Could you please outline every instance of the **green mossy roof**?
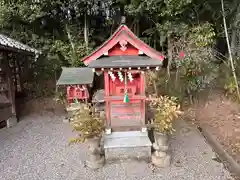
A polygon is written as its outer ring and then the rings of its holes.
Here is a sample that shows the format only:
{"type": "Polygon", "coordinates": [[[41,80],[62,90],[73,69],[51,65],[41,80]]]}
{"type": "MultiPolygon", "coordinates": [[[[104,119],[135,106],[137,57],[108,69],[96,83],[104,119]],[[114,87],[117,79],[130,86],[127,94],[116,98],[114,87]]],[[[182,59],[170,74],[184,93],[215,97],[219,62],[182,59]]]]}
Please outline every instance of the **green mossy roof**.
{"type": "Polygon", "coordinates": [[[75,85],[80,84],[78,85],[85,84],[91,84],[93,81],[94,73],[93,73],[91,68],[84,67],[80,68],[68,68],[64,67],[63,66],[61,75],[58,81],[57,80],[57,85],[75,85]]]}

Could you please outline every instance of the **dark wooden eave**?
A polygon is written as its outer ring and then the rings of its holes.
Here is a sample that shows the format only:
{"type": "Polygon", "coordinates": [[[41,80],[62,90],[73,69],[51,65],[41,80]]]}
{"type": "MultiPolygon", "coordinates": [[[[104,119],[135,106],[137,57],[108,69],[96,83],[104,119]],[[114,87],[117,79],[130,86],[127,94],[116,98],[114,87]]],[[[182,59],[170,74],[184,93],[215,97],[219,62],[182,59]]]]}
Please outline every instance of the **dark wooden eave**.
{"type": "Polygon", "coordinates": [[[3,51],[14,52],[23,54],[32,55],[32,56],[41,54],[41,52],[27,45],[20,42],[9,37],[2,34],[0,34],[0,50],[3,51]]]}
{"type": "Polygon", "coordinates": [[[6,46],[0,45],[0,51],[5,52],[7,52],[12,53],[10,52],[18,53],[30,56],[35,56],[35,53],[22,50],[19,49],[6,46]]]}
{"type": "Polygon", "coordinates": [[[88,66],[90,68],[130,68],[136,68],[141,67],[139,68],[154,67],[158,67],[162,65],[162,62],[157,59],[153,59],[147,56],[131,56],[125,55],[127,56],[117,56],[103,57],[91,62],[88,66]]]}

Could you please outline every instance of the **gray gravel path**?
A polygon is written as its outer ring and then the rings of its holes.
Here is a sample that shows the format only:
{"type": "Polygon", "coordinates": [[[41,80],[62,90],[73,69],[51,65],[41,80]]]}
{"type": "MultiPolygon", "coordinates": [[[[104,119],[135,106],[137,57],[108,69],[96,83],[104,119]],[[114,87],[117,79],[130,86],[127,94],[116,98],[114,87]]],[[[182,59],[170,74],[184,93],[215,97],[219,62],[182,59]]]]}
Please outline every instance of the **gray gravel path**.
{"type": "Polygon", "coordinates": [[[136,180],[138,179],[145,180],[226,180],[231,179],[229,173],[225,170],[223,170],[222,165],[215,161],[211,160],[213,154],[210,147],[206,144],[203,138],[198,134],[196,130],[184,122],[179,122],[177,126],[177,133],[172,139],[173,162],[170,168],[158,169],[153,170],[146,162],[133,160],[110,162],[102,170],[92,171],[84,167],[82,162],[86,157],[86,148],[84,144],[81,144],[70,147],[67,146],[69,138],[74,136],[69,125],[62,122],[63,117],[58,116],[48,113],[41,115],[31,115],[25,118],[14,127],[9,129],[4,128],[0,130],[0,180],[136,180]]]}

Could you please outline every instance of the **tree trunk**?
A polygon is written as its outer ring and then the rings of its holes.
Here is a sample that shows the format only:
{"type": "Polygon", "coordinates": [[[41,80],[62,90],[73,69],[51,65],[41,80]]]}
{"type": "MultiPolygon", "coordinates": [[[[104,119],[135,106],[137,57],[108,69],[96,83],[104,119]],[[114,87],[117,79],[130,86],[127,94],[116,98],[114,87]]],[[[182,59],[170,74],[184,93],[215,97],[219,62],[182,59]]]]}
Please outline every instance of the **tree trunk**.
{"type": "Polygon", "coordinates": [[[240,12],[240,5],[237,4],[237,1],[235,1],[235,6],[239,6],[237,8],[236,14],[235,12],[235,17],[233,18],[232,27],[231,41],[231,45],[232,55],[235,56],[236,56],[237,52],[238,41],[238,37],[237,37],[239,29],[238,31],[238,15],[240,12]]]}
{"type": "Polygon", "coordinates": [[[88,12],[85,12],[84,21],[84,37],[85,45],[87,53],[88,55],[89,51],[88,53],[89,49],[88,51],[89,47],[89,43],[88,28],[87,13],[88,12]]]}
{"type": "Polygon", "coordinates": [[[72,50],[72,57],[71,62],[72,60],[71,64],[73,67],[74,65],[77,60],[76,52],[75,47],[75,45],[73,41],[72,42],[72,38],[70,30],[68,27],[68,25],[66,25],[66,28],[65,26],[67,34],[69,42],[70,42],[72,50]]]}
{"type": "Polygon", "coordinates": [[[138,38],[139,36],[140,29],[139,26],[139,20],[137,20],[137,31],[136,34],[138,38]]]}
{"type": "Polygon", "coordinates": [[[235,28],[233,28],[231,38],[231,45],[232,55],[235,56],[236,54],[236,46],[237,40],[236,42],[237,35],[236,37],[237,33],[235,28]]]}
{"type": "Polygon", "coordinates": [[[240,57],[240,30],[237,30],[237,45],[236,52],[236,56],[240,57]]]}
{"type": "Polygon", "coordinates": [[[240,100],[240,96],[238,82],[235,70],[235,68],[232,56],[231,48],[230,46],[228,33],[226,21],[225,15],[224,4],[223,0],[221,0],[222,12],[223,17],[224,29],[227,43],[229,55],[230,63],[232,71],[232,75],[233,75],[236,87],[237,95],[239,102],[240,100]]]}
{"type": "Polygon", "coordinates": [[[168,57],[167,72],[167,83],[170,78],[170,70],[173,57],[172,50],[173,50],[173,46],[171,37],[169,36],[167,40],[168,40],[168,57]]]}

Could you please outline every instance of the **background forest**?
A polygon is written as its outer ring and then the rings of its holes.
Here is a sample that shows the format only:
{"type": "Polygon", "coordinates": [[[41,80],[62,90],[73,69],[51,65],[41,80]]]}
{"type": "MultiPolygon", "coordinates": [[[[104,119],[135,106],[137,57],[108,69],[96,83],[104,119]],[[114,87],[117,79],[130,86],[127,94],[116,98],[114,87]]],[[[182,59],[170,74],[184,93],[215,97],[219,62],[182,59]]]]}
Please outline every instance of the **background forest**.
{"type": "MultiPolygon", "coordinates": [[[[102,43],[114,32],[121,22],[121,16],[126,16],[126,24],[131,28],[134,33],[151,46],[164,54],[166,58],[163,69],[160,75],[151,75],[154,90],[177,96],[181,99],[185,97],[190,97],[190,102],[202,90],[217,85],[217,88],[224,88],[231,93],[235,91],[236,87],[229,63],[228,59],[229,55],[226,42],[223,23],[223,13],[221,5],[221,0],[101,0],[103,1],[91,0],[87,1],[79,0],[0,0],[0,32],[8,35],[29,45],[42,51],[43,55],[34,65],[35,69],[31,84],[26,85],[31,91],[34,96],[48,96],[54,94],[55,82],[58,77],[62,66],[82,66],[80,59],[102,43]]],[[[240,2],[237,0],[225,0],[224,4],[227,27],[233,58],[238,76],[239,63],[238,61],[239,53],[239,48],[240,28],[239,24],[240,16],[240,2]]]]}

